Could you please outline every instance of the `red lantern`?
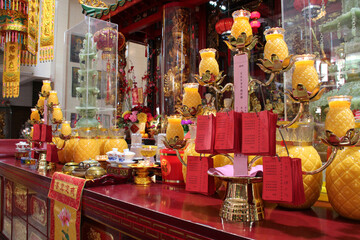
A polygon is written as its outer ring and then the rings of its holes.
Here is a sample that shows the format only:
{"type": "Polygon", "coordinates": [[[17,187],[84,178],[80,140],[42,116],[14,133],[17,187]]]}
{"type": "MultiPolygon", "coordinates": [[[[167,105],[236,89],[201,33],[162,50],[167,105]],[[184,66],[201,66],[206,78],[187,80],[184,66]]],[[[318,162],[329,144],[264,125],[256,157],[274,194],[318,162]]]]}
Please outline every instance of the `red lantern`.
{"type": "Polygon", "coordinates": [[[329,0],[295,0],[293,5],[296,10],[301,11],[310,4],[311,5],[313,5],[322,6],[322,2],[324,1],[324,5],[326,5],[328,1],[329,0]]]}
{"type": "Polygon", "coordinates": [[[225,18],[221,19],[216,23],[215,28],[218,34],[222,34],[226,32],[231,31],[231,28],[233,24],[233,18],[228,17],[230,18],[225,18]]]}
{"type": "Polygon", "coordinates": [[[260,27],[261,25],[261,24],[258,20],[254,20],[253,22],[252,20],[250,24],[252,28],[256,28],[256,29],[260,27]]]}
{"type": "Polygon", "coordinates": [[[258,20],[261,16],[261,14],[257,11],[255,11],[251,13],[251,17],[249,18],[254,19],[254,20],[250,22],[250,26],[252,27],[253,33],[255,33],[255,35],[258,31],[258,29],[261,25],[261,24],[258,20]]]}
{"type": "Polygon", "coordinates": [[[261,15],[258,11],[253,11],[252,13],[251,11],[251,15],[250,18],[253,19],[258,19],[262,16],[261,15]]]}

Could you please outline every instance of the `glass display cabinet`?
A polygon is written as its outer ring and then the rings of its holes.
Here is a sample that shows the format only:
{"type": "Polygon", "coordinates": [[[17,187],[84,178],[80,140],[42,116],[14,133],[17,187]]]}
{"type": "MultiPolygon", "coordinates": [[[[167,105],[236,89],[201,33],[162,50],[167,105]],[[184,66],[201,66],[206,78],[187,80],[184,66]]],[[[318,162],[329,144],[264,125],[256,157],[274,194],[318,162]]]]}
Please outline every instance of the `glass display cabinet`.
{"type": "MultiPolygon", "coordinates": [[[[358,81],[360,80],[360,40],[359,36],[360,18],[360,2],[351,0],[324,0],[306,1],[302,0],[286,1],[282,0],[282,4],[283,26],[286,31],[285,38],[289,48],[289,52],[293,54],[313,54],[316,56],[315,63],[322,85],[326,90],[321,99],[310,104],[310,112],[315,118],[315,122],[324,122],[326,114],[329,108],[327,98],[336,95],[349,95],[353,96],[351,107],[352,111],[360,109],[360,85],[358,81]]],[[[293,107],[292,102],[286,99],[286,109],[287,116],[290,120],[293,114],[297,112],[293,107]]],[[[291,88],[291,79],[292,73],[290,70],[285,76],[285,88],[291,88]]]]}
{"type": "Polygon", "coordinates": [[[83,128],[96,128],[101,127],[108,128],[115,124],[114,118],[116,114],[117,84],[118,32],[118,28],[117,24],[107,22],[86,16],[85,20],[66,31],[65,36],[66,49],[65,56],[65,104],[65,119],[71,121],[72,127],[83,128]]]}

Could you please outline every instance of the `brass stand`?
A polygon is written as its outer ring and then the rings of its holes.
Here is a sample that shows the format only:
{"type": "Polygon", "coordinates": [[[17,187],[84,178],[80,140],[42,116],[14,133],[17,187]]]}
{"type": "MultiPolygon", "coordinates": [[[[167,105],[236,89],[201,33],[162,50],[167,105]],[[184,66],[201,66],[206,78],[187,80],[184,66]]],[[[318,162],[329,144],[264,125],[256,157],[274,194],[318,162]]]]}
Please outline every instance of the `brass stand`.
{"type": "Polygon", "coordinates": [[[226,198],[223,203],[220,212],[220,217],[227,221],[255,222],[256,221],[263,220],[265,216],[263,202],[261,197],[262,177],[228,177],[216,175],[208,174],[211,176],[217,177],[223,180],[228,182],[226,194],[226,198]]]}
{"type": "Polygon", "coordinates": [[[136,184],[141,185],[147,185],[151,183],[151,180],[149,176],[148,177],[149,171],[148,173],[148,168],[137,168],[136,172],[137,176],[135,176],[134,181],[136,184]]]}
{"type": "Polygon", "coordinates": [[[136,176],[134,176],[134,180],[135,184],[140,185],[149,185],[151,182],[151,178],[147,175],[149,175],[149,169],[155,167],[159,166],[157,165],[148,166],[144,166],[137,164],[131,164],[130,167],[136,169],[136,176]]]}

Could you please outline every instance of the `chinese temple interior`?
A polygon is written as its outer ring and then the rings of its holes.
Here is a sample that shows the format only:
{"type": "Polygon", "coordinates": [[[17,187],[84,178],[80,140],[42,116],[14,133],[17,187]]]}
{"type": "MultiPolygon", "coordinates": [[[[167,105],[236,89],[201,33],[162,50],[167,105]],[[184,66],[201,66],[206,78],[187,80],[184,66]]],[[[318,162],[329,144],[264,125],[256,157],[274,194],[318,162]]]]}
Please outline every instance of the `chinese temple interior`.
{"type": "Polygon", "coordinates": [[[178,239],[359,239],[360,212],[360,0],[42,0],[0,0],[0,63],[2,67],[0,109],[0,239],[18,240],[59,239],[93,240],[178,239]]]}

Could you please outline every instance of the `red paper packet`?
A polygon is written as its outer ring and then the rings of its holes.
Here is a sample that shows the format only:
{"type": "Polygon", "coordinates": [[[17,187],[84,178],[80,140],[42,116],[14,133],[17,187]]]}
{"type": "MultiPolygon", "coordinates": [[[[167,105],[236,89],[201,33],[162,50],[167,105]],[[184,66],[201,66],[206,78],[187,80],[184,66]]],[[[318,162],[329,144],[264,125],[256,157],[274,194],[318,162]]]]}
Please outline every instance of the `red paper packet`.
{"type": "Polygon", "coordinates": [[[59,162],[58,155],[58,150],[56,146],[57,145],[51,144],[47,144],[46,160],[49,162],[59,162]]]}
{"type": "Polygon", "coordinates": [[[44,142],[52,142],[52,129],[51,125],[42,124],[41,127],[41,141],[44,142]]]}
{"type": "Polygon", "coordinates": [[[216,123],[214,150],[219,153],[241,153],[240,144],[241,136],[240,132],[241,120],[241,114],[234,111],[229,112],[225,112],[217,113],[216,119],[216,123]]]}
{"type": "Polygon", "coordinates": [[[296,205],[300,205],[305,202],[305,196],[302,178],[301,159],[297,158],[283,157],[263,157],[263,189],[262,198],[265,200],[280,203],[286,203],[296,205]]]}
{"type": "Polygon", "coordinates": [[[215,153],[214,149],[215,129],[215,119],[214,115],[210,114],[212,115],[206,115],[198,116],[197,119],[197,127],[195,143],[195,151],[199,153],[206,153],[211,154],[215,153]]]}
{"type": "Polygon", "coordinates": [[[186,190],[192,192],[196,192],[207,195],[211,195],[214,194],[215,190],[214,178],[208,175],[207,172],[209,168],[213,168],[213,159],[210,157],[188,156],[187,161],[187,169],[186,186],[186,190]]]}
{"type": "Polygon", "coordinates": [[[242,116],[241,129],[242,127],[242,153],[246,155],[251,155],[274,156],[276,153],[276,128],[277,114],[267,111],[263,111],[258,113],[243,113],[242,116]]]}
{"type": "Polygon", "coordinates": [[[35,141],[41,141],[41,124],[34,124],[33,127],[33,136],[32,140],[35,141]]]}

